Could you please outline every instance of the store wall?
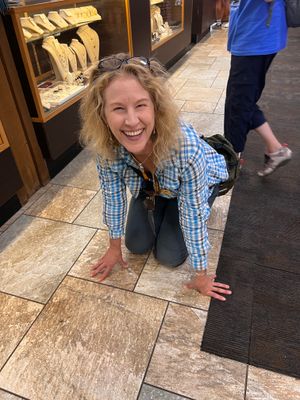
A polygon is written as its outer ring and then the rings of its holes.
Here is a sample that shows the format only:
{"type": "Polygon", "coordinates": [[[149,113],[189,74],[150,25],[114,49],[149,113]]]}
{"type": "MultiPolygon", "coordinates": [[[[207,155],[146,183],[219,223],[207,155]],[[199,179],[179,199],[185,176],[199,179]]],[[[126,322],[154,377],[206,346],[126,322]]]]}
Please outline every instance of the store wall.
{"type": "MultiPolygon", "coordinates": [[[[48,178],[47,172],[34,133],[33,128],[26,104],[17,72],[12,57],[3,23],[2,17],[0,14],[0,113],[1,129],[6,138],[9,145],[9,151],[13,160],[12,165],[15,165],[17,173],[9,174],[13,171],[13,167],[7,168],[1,179],[10,180],[11,187],[18,187],[16,194],[23,205],[28,199],[42,184],[47,182],[48,178]],[[13,183],[20,178],[19,184],[13,183]]],[[[2,194],[5,188],[2,185],[2,194]]],[[[2,204],[5,197],[3,193],[2,204]]]]}

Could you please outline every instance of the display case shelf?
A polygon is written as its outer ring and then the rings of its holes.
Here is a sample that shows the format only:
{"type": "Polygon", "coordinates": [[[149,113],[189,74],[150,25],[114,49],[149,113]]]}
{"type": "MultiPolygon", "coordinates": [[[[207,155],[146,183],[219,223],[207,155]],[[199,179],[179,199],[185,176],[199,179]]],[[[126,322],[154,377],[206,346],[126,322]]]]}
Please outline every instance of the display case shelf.
{"type": "Polygon", "coordinates": [[[152,51],[156,50],[156,49],[170,40],[179,34],[184,31],[184,0],[150,0],[150,12],[151,34],[151,47],[152,51]]]}
{"type": "MultiPolygon", "coordinates": [[[[41,35],[30,37],[32,38],[26,39],[25,37],[25,42],[28,43],[36,41],[41,40],[52,35],[55,36],[59,36],[63,33],[80,27],[81,26],[87,25],[91,23],[92,22],[81,22],[83,23],[79,23],[72,25],[67,26],[69,27],[63,28],[58,28],[51,32],[46,32],[41,35]]],[[[94,22],[96,21],[91,21],[94,22]]]]}

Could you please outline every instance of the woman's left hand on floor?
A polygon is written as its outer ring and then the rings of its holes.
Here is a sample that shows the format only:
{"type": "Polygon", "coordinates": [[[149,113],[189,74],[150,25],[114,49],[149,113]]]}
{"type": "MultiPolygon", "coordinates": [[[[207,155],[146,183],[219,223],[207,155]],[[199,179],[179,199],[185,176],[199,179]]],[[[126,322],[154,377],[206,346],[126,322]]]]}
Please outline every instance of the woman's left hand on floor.
{"type": "Polygon", "coordinates": [[[216,275],[207,275],[205,270],[203,272],[196,274],[194,278],[186,284],[186,287],[197,290],[203,295],[212,297],[218,300],[224,301],[227,299],[222,295],[229,295],[232,293],[229,285],[219,282],[215,282],[216,275]]]}

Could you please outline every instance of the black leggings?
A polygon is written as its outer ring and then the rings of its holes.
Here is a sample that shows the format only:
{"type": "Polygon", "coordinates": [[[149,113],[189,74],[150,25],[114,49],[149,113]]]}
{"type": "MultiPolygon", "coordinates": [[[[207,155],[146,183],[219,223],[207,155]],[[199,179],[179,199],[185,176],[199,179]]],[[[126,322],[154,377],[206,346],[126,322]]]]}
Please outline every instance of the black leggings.
{"type": "Polygon", "coordinates": [[[258,106],[257,103],[260,98],[265,85],[265,80],[267,72],[276,54],[254,56],[231,56],[231,65],[226,94],[224,124],[224,130],[225,136],[233,145],[235,152],[242,152],[244,149],[248,132],[260,126],[266,122],[265,116],[258,106]]]}

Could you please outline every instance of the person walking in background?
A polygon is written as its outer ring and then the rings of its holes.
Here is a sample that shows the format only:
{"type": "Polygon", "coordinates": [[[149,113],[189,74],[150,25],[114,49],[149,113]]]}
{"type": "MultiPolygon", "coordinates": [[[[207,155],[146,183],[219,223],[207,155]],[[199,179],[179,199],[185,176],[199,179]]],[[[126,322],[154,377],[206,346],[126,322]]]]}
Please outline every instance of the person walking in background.
{"type": "Polygon", "coordinates": [[[207,221],[212,203],[218,192],[218,184],[228,179],[227,167],[223,156],[219,154],[203,140],[191,126],[179,121],[178,112],[166,85],[166,74],[163,68],[157,61],[140,57],[131,57],[125,54],[116,54],[102,59],[91,74],[90,84],[81,106],[81,113],[83,125],[81,137],[83,142],[95,150],[98,155],[98,169],[103,196],[103,219],[109,230],[110,239],[107,251],[91,269],[92,276],[99,275],[101,281],[107,277],[116,263],[126,267],[121,248],[121,238],[125,231],[125,244],[130,251],[137,254],[145,254],[153,248],[154,255],[159,262],[170,267],[175,267],[183,263],[188,256],[196,274],[186,286],[203,294],[224,301],[226,295],[231,294],[228,285],[215,281],[215,275],[206,274],[208,251],[210,247],[208,240],[207,221]],[[126,187],[131,191],[132,195],[125,229],[125,222],[127,211],[126,187]]]}
{"type": "Polygon", "coordinates": [[[258,176],[266,176],[272,173],[279,167],[287,163],[292,158],[292,152],[288,147],[281,144],[275,135],[257,103],[263,91],[267,72],[274,58],[278,52],[286,47],[287,39],[287,30],[284,0],[241,0],[232,2],[230,13],[230,22],[228,36],[228,49],[231,53],[231,66],[227,85],[225,105],[224,130],[225,136],[232,144],[237,153],[243,152],[246,142],[248,132],[253,129],[259,134],[265,145],[265,160],[263,168],[258,172],[258,176]]]}
{"type": "Polygon", "coordinates": [[[229,14],[229,9],[230,7],[229,0],[216,0],[216,22],[213,27],[216,28],[222,28],[220,27],[228,28],[229,24],[228,22],[229,14]]]}

